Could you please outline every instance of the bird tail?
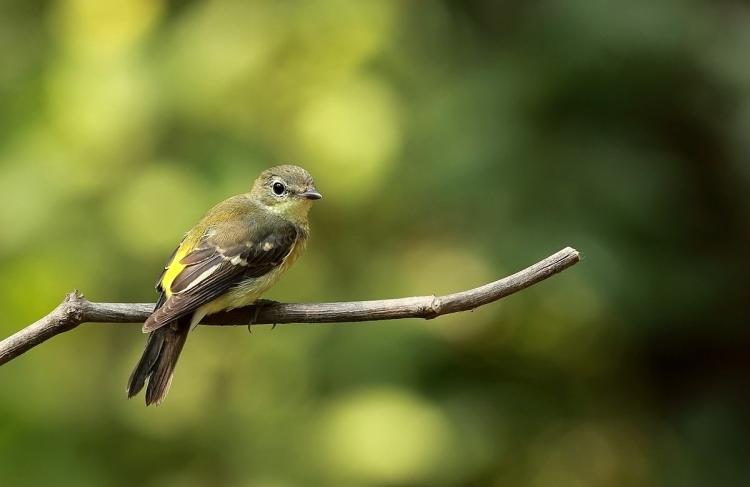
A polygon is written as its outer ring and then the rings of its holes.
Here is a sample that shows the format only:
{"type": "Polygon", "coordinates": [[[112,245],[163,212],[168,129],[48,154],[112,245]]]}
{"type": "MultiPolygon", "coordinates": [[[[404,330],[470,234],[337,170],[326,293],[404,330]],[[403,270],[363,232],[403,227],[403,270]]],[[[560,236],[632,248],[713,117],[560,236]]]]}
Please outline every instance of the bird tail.
{"type": "Polygon", "coordinates": [[[159,404],[164,400],[170,388],[176,364],[190,330],[190,322],[189,317],[169,324],[150,333],[143,353],[130,376],[127,389],[128,397],[132,397],[140,392],[148,380],[148,385],[146,389],[146,405],[159,404]]]}

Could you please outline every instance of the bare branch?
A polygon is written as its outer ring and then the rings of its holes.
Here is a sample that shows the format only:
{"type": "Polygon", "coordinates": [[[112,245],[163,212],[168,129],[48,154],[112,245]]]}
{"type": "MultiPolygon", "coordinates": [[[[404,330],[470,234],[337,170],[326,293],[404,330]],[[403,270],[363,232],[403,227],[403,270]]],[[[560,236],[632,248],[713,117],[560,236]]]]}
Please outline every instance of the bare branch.
{"type": "MultiPolygon", "coordinates": [[[[446,314],[471,310],[517,292],[541,281],[577,263],[581,259],[577,250],[568,247],[525,269],[507,277],[473,289],[442,296],[423,296],[370,301],[303,304],[289,303],[272,303],[238,309],[206,317],[202,324],[217,326],[229,326],[255,324],[317,323],[353,322],[414,318],[430,319],[446,314]]],[[[96,303],[86,300],[77,290],[67,296],[61,304],[45,317],[0,342],[0,366],[56,335],[73,329],[83,323],[91,322],[106,323],[143,323],[153,309],[154,303],[96,303]]]]}

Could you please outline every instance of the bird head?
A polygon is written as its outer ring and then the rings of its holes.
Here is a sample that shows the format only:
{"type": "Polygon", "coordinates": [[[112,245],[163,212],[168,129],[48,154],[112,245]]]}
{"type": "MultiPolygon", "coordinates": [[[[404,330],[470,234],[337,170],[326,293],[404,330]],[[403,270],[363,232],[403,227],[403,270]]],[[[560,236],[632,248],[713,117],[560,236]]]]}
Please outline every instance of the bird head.
{"type": "Polygon", "coordinates": [[[265,207],[270,211],[286,219],[296,221],[305,219],[313,201],[323,198],[315,186],[312,176],[303,168],[293,165],[279,165],[263,171],[254,183],[250,193],[250,198],[257,203],[265,207]]]}

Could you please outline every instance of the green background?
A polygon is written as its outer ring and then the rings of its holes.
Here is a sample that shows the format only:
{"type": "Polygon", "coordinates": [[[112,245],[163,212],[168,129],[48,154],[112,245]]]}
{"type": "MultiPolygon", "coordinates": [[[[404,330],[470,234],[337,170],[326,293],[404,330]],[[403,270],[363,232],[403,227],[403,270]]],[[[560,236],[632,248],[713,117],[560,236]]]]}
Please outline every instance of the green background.
{"type": "Polygon", "coordinates": [[[583,262],[561,275],[499,303],[432,321],[408,320],[378,324],[267,327],[223,329],[201,327],[190,336],[166,403],[146,409],[141,398],[125,400],[125,382],[144,344],[138,325],[87,325],[49,341],[0,369],[0,486],[541,486],[750,485],[750,352],[748,260],[750,209],[750,8],[742,1],[639,0],[425,1],[41,1],[0,0],[0,330],[5,337],[48,312],[74,287],[97,301],[153,301],[153,281],[176,243],[212,203],[246,190],[262,168],[289,161],[309,168],[325,198],[313,208],[309,252],[266,297],[286,301],[369,299],[451,292],[499,279],[569,244],[583,251],[583,262]]]}

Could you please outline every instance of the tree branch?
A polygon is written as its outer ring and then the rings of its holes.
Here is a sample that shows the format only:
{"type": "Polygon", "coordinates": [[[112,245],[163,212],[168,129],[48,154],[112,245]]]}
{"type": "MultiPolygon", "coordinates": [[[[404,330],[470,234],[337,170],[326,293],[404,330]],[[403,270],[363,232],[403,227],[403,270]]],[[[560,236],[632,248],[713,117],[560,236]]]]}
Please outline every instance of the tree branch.
{"type": "MultiPolygon", "coordinates": [[[[442,296],[422,296],[370,301],[297,304],[274,303],[247,307],[208,316],[201,324],[217,326],[228,326],[257,324],[359,322],[411,318],[431,319],[446,314],[471,310],[517,292],[541,281],[577,263],[581,259],[577,250],[567,247],[537,263],[510,276],[473,289],[442,296]]],[[[154,303],[96,303],[88,301],[77,291],[73,291],[48,315],[0,342],[0,365],[4,364],[56,335],[73,329],[85,322],[114,323],[143,323],[153,310],[154,303]]]]}

